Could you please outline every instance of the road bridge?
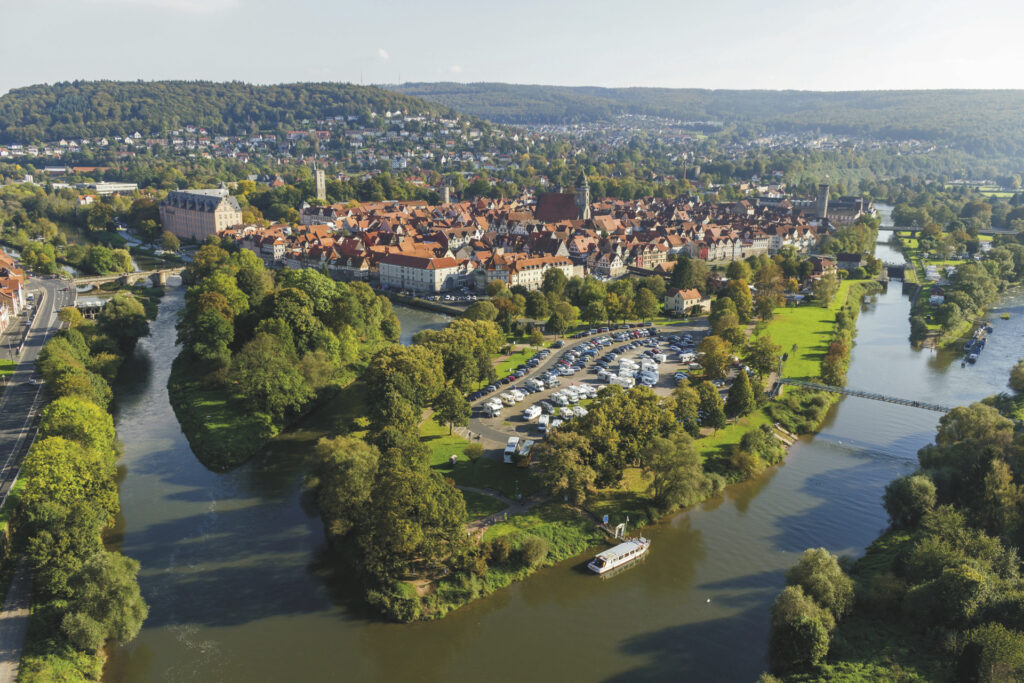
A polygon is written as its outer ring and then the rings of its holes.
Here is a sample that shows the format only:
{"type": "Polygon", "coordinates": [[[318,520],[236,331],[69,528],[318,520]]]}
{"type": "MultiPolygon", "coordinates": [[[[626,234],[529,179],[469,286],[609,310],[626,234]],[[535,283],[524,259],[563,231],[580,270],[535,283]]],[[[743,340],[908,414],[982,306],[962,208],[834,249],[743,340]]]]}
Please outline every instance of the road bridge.
{"type": "Polygon", "coordinates": [[[890,396],[878,393],[857,390],[792,379],[781,379],[778,384],[802,387],[814,390],[828,392],[880,401],[944,413],[950,412],[952,408],[942,405],[890,396]]]}
{"type": "Polygon", "coordinates": [[[180,276],[185,267],[133,272],[98,276],[86,276],[73,279],[75,286],[86,285],[98,286],[105,283],[114,282],[131,286],[144,279],[150,279],[154,286],[161,286],[166,284],[169,277],[180,276]]]}

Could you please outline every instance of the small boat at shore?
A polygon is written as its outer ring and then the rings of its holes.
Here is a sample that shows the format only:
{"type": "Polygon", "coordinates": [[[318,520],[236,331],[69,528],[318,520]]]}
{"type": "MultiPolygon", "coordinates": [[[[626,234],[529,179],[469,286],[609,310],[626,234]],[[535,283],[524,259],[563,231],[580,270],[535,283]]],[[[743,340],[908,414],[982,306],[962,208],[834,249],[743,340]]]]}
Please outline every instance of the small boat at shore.
{"type": "Polygon", "coordinates": [[[630,539],[596,555],[592,561],[587,564],[588,569],[598,574],[604,574],[639,559],[647,552],[650,546],[650,540],[643,537],[639,537],[634,539],[630,539]]]}

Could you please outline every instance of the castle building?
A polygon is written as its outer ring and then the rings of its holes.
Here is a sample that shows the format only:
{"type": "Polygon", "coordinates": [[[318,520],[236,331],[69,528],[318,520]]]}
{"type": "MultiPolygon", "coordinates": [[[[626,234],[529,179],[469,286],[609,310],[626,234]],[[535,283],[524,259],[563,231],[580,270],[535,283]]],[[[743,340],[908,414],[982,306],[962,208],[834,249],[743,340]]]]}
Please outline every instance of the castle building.
{"type": "Polygon", "coordinates": [[[242,212],[237,200],[229,194],[227,189],[206,189],[202,190],[178,190],[170,192],[158,207],[163,228],[181,238],[199,241],[204,241],[207,237],[242,223],[242,212]]]}

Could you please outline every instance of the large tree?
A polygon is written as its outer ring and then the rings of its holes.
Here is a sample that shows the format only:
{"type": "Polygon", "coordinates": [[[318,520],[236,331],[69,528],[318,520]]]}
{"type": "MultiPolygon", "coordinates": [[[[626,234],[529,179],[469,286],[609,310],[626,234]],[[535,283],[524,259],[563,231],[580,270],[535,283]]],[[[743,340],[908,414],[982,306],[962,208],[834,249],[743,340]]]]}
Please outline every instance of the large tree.
{"type": "Polygon", "coordinates": [[[359,438],[339,436],[332,438],[321,438],[317,443],[315,450],[318,461],[314,469],[317,507],[325,523],[327,533],[334,537],[342,537],[364,522],[367,512],[366,508],[378,470],[380,455],[378,449],[359,438]]]}
{"type": "Polygon", "coordinates": [[[441,426],[448,425],[450,435],[455,425],[462,426],[468,426],[471,413],[471,406],[464,397],[462,391],[452,385],[448,385],[443,388],[435,398],[432,404],[433,411],[433,419],[441,426]]]}
{"type": "Polygon", "coordinates": [[[100,551],[89,558],[81,569],[72,579],[73,595],[61,625],[65,633],[75,645],[88,651],[95,651],[108,639],[114,639],[124,644],[136,637],[148,613],[148,608],[141,595],[136,577],[140,564],[134,559],[112,552],[100,551]]]}
{"type": "Polygon", "coordinates": [[[245,398],[251,401],[254,408],[278,421],[289,414],[301,412],[313,398],[313,392],[298,369],[298,360],[286,345],[281,343],[281,337],[261,331],[236,354],[232,362],[231,375],[245,398]]]}
{"type": "Polygon", "coordinates": [[[726,416],[732,418],[736,418],[741,417],[751,412],[756,406],[756,399],[754,395],[746,372],[741,370],[730,387],[726,403],[724,408],[726,416]]]}
{"type": "Polygon", "coordinates": [[[731,360],[731,347],[726,341],[715,335],[710,335],[703,340],[697,349],[700,355],[700,363],[703,368],[705,378],[712,380],[725,377],[731,360]]]}
{"type": "Polygon", "coordinates": [[[98,315],[98,321],[103,330],[112,337],[123,351],[131,351],[139,337],[147,335],[149,330],[144,308],[141,303],[133,295],[126,293],[118,293],[113,296],[103,307],[98,315]]]}
{"type": "Polygon", "coordinates": [[[656,504],[663,510],[670,510],[682,506],[692,505],[704,497],[708,481],[704,474],[700,454],[692,438],[680,428],[666,438],[655,437],[647,456],[645,469],[652,475],[650,492],[656,504]]]}
{"type": "Polygon", "coordinates": [[[591,458],[591,442],[584,436],[571,430],[557,430],[542,442],[536,445],[532,453],[532,458],[541,464],[540,477],[545,488],[552,496],[565,497],[574,504],[581,504],[586,498],[593,486],[596,476],[594,469],[588,463],[591,458]]]}

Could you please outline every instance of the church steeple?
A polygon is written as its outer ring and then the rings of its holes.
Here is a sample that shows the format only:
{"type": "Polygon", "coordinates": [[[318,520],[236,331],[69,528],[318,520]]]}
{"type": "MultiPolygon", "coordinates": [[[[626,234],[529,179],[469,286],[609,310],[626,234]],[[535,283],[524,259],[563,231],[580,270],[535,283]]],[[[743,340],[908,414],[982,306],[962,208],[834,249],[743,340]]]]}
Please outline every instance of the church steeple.
{"type": "Polygon", "coordinates": [[[590,188],[585,173],[581,170],[575,184],[575,203],[577,207],[579,219],[585,220],[591,218],[591,211],[590,188]]]}

